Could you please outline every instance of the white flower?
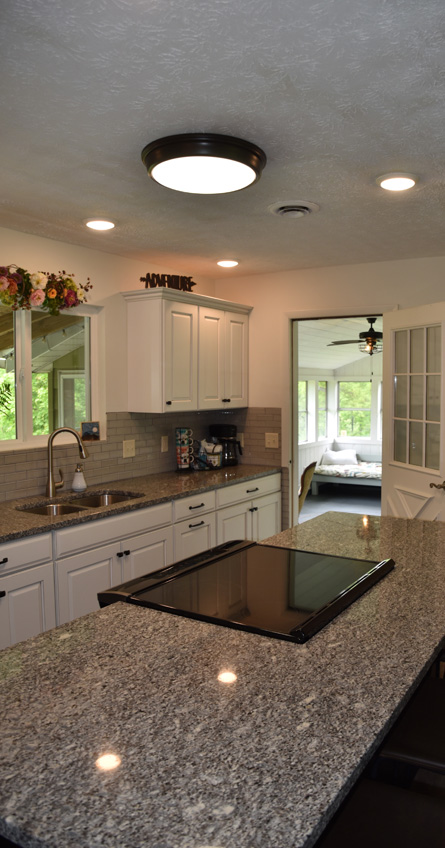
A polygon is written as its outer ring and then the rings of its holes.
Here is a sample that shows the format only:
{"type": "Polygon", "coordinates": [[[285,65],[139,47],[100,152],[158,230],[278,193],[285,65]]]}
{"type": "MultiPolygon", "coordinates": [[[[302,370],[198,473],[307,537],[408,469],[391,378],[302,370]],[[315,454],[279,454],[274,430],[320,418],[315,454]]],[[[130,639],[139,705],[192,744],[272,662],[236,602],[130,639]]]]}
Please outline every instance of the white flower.
{"type": "Polygon", "coordinates": [[[30,279],[33,289],[44,289],[47,283],[47,277],[43,272],[38,272],[30,275],[30,279]]]}
{"type": "Polygon", "coordinates": [[[80,302],[84,301],[84,297],[85,297],[83,290],[79,288],[77,288],[76,291],[77,298],[79,302],[80,302]]]}

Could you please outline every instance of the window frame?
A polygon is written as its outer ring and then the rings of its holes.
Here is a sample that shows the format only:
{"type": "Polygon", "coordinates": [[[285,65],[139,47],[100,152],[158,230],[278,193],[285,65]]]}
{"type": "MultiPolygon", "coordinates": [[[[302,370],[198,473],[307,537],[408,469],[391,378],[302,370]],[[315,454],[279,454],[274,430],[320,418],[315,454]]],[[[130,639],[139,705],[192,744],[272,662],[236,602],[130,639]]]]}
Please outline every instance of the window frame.
{"type": "MultiPolygon", "coordinates": [[[[32,402],[32,357],[31,312],[46,312],[38,308],[30,310],[18,310],[14,312],[15,372],[16,407],[16,439],[0,440],[0,453],[43,447],[47,445],[49,434],[33,435],[32,402]]],[[[103,307],[83,304],[75,307],[76,315],[90,318],[90,366],[91,412],[92,419],[100,422],[102,440],[106,435],[105,398],[103,384],[100,380],[99,352],[103,346],[103,327],[100,317],[103,307]]],[[[69,443],[73,440],[68,433],[66,438],[61,434],[57,444],[69,443]]]]}

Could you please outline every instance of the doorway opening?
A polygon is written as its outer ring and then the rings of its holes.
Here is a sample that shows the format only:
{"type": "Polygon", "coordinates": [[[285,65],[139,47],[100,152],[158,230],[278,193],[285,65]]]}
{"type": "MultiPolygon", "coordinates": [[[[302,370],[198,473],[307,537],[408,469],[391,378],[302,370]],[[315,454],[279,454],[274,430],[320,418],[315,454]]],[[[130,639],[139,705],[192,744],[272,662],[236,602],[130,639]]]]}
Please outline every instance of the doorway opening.
{"type": "MultiPolygon", "coordinates": [[[[360,334],[369,329],[368,314],[350,317],[305,318],[292,320],[292,370],[293,422],[292,426],[293,508],[292,524],[296,524],[328,511],[339,511],[376,515],[381,514],[382,408],[382,354],[362,352],[360,334]],[[315,462],[314,476],[303,504],[299,504],[297,495],[303,470],[315,462]]],[[[382,333],[382,316],[373,312],[375,330],[382,333]]]]}

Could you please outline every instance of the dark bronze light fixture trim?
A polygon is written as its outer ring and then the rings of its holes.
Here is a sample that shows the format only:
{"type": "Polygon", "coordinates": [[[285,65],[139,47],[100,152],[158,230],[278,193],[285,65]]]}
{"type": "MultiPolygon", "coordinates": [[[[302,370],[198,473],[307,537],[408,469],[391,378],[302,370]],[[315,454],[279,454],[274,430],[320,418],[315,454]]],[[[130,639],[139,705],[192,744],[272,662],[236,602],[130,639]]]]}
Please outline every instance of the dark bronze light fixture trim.
{"type": "Polygon", "coordinates": [[[257,181],[260,177],[267,160],[266,153],[256,145],[242,139],[223,135],[204,133],[191,133],[187,134],[169,136],[150,142],[143,150],[141,156],[149,176],[167,187],[182,191],[207,194],[222,193],[240,190],[257,181]],[[192,181],[189,188],[182,188],[160,179],[156,172],[157,167],[176,160],[175,167],[184,164],[190,178],[192,167],[197,166],[210,158],[214,161],[205,163],[206,173],[203,184],[194,186],[192,181]],[[235,162],[235,170],[239,165],[240,185],[232,184],[232,176],[219,180],[219,187],[213,187],[212,178],[208,169],[213,162],[220,168],[235,162]]]}

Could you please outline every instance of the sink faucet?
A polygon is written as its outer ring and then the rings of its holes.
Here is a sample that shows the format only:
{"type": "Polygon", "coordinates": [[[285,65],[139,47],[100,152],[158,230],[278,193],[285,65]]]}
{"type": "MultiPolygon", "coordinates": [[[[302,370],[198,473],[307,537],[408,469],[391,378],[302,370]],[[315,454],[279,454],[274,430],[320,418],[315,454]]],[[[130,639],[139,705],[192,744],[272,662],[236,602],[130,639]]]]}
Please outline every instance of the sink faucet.
{"type": "Polygon", "coordinates": [[[69,427],[60,427],[52,432],[48,439],[48,474],[46,490],[47,497],[52,497],[56,495],[56,490],[62,488],[64,484],[63,473],[59,468],[60,477],[60,481],[55,482],[53,468],[53,443],[54,439],[59,433],[66,432],[71,433],[76,439],[78,443],[79,451],[80,456],[85,460],[89,455],[88,451],[82,442],[78,432],[69,427]]]}

